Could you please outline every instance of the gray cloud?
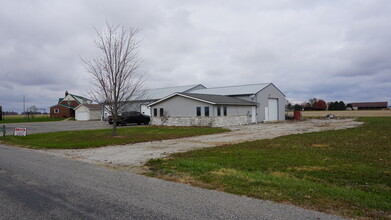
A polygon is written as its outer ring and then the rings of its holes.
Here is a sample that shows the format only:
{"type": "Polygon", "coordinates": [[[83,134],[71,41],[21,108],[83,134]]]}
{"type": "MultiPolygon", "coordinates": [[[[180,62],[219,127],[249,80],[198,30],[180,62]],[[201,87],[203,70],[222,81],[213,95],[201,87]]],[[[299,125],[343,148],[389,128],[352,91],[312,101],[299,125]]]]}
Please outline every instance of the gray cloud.
{"type": "Polygon", "coordinates": [[[391,102],[391,61],[391,45],[389,41],[391,37],[391,4],[388,0],[298,1],[285,0],[274,2],[250,0],[245,2],[221,0],[209,1],[190,1],[170,0],[162,1],[142,0],[131,1],[119,0],[109,1],[97,0],[77,1],[10,0],[3,2],[0,12],[0,27],[2,31],[0,38],[0,102],[4,109],[21,111],[20,102],[25,95],[34,104],[46,108],[56,103],[58,97],[62,97],[65,90],[86,96],[90,78],[83,67],[80,57],[92,57],[97,54],[93,42],[96,36],[93,27],[102,28],[106,20],[112,23],[143,28],[138,37],[141,41],[140,55],[143,60],[143,71],[148,71],[148,88],[201,83],[208,86],[216,86],[265,82],[273,82],[285,93],[290,100],[304,101],[314,96],[329,101],[339,100],[349,101],[372,101],[385,100],[391,102]]]}

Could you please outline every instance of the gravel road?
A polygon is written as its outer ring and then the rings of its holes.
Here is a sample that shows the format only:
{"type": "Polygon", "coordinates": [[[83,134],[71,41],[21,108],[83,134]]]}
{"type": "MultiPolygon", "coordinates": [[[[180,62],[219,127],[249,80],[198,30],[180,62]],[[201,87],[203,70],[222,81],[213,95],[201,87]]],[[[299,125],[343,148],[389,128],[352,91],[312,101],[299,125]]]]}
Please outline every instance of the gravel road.
{"type": "Polygon", "coordinates": [[[224,133],[186,138],[170,140],[146,142],[127,145],[122,145],[105,147],[90,149],[64,150],[40,150],[43,152],[76,160],[103,165],[118,166],[124,165],[131,166],[140,166],[150,159],[164,157],[172,153],[188,151],[193,149],[218,146],[262,139],[269,139],[284,135],[323,131],[328,130],[334,130],[350,128],[363,124],[353,119],[344,119],[338,120],[334,120],[312,120],[297,122],[293,122],[289,121],[272,123],[264,123],[242,126],[228,127],[233,131],[224,133]]]}

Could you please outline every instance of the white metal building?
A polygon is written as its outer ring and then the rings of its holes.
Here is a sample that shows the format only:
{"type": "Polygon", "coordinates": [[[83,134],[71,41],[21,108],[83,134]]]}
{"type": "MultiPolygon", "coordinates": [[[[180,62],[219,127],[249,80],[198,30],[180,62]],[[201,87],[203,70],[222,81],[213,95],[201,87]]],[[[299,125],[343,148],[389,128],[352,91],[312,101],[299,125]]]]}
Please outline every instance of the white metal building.
{"type": "Polygon", "coordinates": [[[268,121],[285,120],[285,103],[286,101],[285,96],[274,84],[270,83],[262,83],[258,84],[254,84],[233,86],[219,87],[210,88],[204,89],[199,89],[190,91],[190,93],[207,94],[223,95],[236,98],[245,100],[257,103],[256,112],[256,121],[259,122],[268,121]]]}
{"type": "Polygon", "coordinates": [[[159,125],[184,126],[213,126],[218,127],[223,126],[255,123],[256,121],[255,115],[256,103],[240,99],[227,96],[219,95],[188,93],[175,93],[149,105],[152,111],[152,119],[151,124],[159,125]]]}
{"type": "Polygon", "coordinates": [[[256,84],[234,86],[193,89],[185,93],[175,93],[165,97],[148,105],[151,112],[151,124],[162,124],[168,121],[168,125],[192,126],[196,125],[207,126],[224,126],[253,123],[269,121],[285,120],[285,96],[273,83],[256,84]],[[226,114],[221,114],[222,110],[226,114]]]}

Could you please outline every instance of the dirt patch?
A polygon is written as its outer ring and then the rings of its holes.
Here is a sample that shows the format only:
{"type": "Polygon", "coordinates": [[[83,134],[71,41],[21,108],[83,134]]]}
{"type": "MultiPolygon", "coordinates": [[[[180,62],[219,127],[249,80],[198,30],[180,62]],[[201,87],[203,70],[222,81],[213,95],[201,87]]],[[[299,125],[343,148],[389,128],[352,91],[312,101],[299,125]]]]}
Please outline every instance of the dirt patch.
{"type": "MultiPolygon", "coordinates": [[[[131,167],[140,166],[150,159],[155,158],[162,158],[172,153],[189,151],[195,149],[209,147],[221,146],[262,139],[271,139],[280,136],[294,134],[298,134],[310,132],[316,132],[328,130],[334,130],[350,128],[358,126],[364,123],[349,119],[338,120],[335,119],[331,120],[311,120],[296,122],[289,121],[274,123],[263,123],[241,126],[229,127],[231,132],[193,137],[170,140],[146,142],[126,145],[112,146],[89,149],[55,150],[39,150],[50,154],[91,163],[127,168],[131,167]]],[[[135,170],[134,168],[129,170],[135,170]]]]}
{"type": "Polygon", "coordinates": [[[302,167],[296,167],[288,168],[288,170],[306,171],[318,171],[327,170],[327,169],[323,167],[311,166],[306,166],[302,167]]]}
{"type": "Polygon", "coordinates": [[[324,144],[313,144],[312,147],[321,148],[328,148],[332,146],[325,144],[324,144]]]}
{"type": "Polygon", "coordinates": [[[324,117],[329,114],[332,114],[341,117],[391,117],[391,110],[359,110],[349,111],[345,110],[347,111],[302,111],[302,116],[305,117],[324,117]]]}

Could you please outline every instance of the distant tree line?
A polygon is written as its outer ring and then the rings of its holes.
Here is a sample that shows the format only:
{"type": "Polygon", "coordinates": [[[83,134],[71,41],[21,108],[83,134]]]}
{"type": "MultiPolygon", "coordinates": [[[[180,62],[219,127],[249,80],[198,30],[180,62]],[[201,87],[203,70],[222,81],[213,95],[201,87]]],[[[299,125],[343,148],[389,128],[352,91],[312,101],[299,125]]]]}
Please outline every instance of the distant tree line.
{"type": "Polygon", "coordinates": [[[18,113],[13,111],[3,111],[2,114],[5,115],[18,115],[18,113]]]}
{"type": "Polygon", "coordinates": [[[33,112],[25,111],[27,112],[22,112],[21,115],[39,115],[43,114],[44,115],[49,114],[45,112],[44,113],[40,112],[33,112]]]}
{"type": "Polygon", "coordinates": [[[311,111],[330,110],[352,110],[352,104],[350,103],[346,105],[343,101],[339,101],[331,102],[326,103],[324,100],[315,98],[311,98],[306,102],[301,104],[297,104],[293,105],[292,103],[288,102],[286,106],[287,111],[288,110],[300,110],[311,111]]]}
{"type": "Polygon", "coordinates": [[[334,102],[330,102],[328,105],[328,110],[346,110],[348,106],[349,105],[351,109],[351,104],[346,105],[345,104],[343,101],[336,101],[334,102]]]}
{"type": "MultiPolygon", "coordinates": [[[[45,109],[40,109],[38,108],[34,105],[29,107],[27,109],[21,113],[20,114],[23,115],[40,115],[42,114],[45,115],[49,113],[46,113],[45,109]],[[40,112],[43,111],[45,112],[40,112]]],[[[19,114],[18,112],[12,111],[1,111],[2,115],[19,115],[19,114]]]]}

